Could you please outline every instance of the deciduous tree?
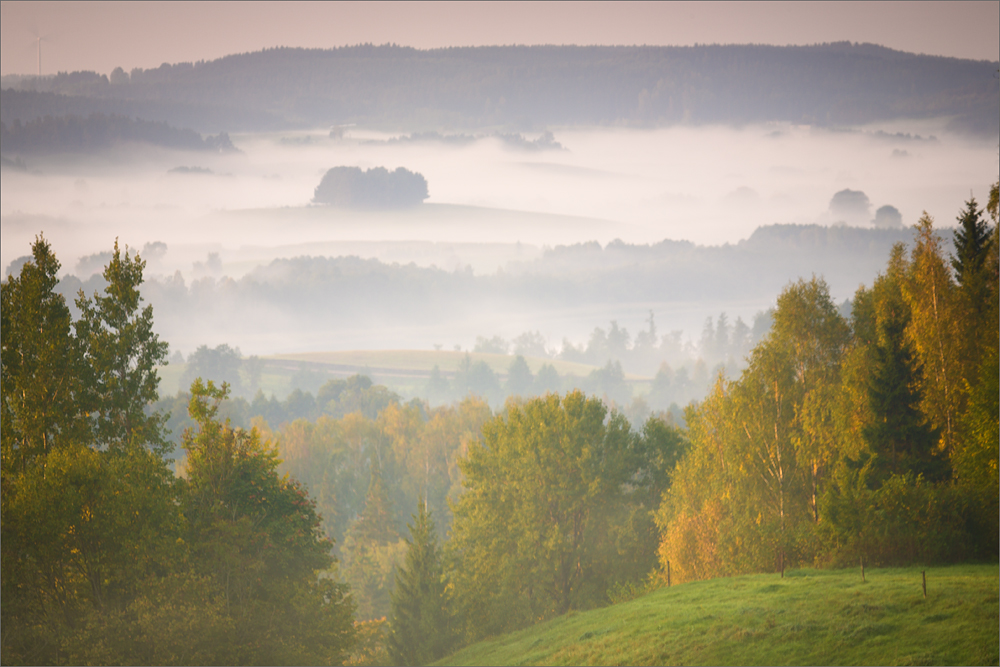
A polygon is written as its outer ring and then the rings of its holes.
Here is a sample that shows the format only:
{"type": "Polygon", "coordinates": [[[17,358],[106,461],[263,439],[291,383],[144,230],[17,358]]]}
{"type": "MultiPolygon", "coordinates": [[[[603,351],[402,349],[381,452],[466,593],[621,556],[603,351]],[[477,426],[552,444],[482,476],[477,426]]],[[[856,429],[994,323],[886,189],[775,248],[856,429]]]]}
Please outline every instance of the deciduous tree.
{"type": "Polygon", "coordinates": [[[616,549],[608,542],[609,523],[623,500],[624,485],[631,479],[634,438],[625,419],[614,413],[606,423],[606,409],[601,402],[574,391],[562,398],[552,394],[523,403],[509,402],[504,412],[483,426],[484,442],[470,444],[467,457],[460,461],[465,490],[454,506],[452,553],[459,563],[456,586],[471,633],[477,635],[506,630],[577,607],[584,607],[604,601],[606,586],[616,578],[616,549]]]}

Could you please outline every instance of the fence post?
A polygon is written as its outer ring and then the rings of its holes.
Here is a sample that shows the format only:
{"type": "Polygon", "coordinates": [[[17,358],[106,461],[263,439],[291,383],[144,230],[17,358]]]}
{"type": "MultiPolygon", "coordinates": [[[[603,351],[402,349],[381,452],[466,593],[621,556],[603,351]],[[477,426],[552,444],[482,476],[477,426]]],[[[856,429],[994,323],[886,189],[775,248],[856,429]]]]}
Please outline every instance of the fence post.
{"type": "Polygon", "coordinates": [[[923,596],[926,600],[927,596],[926,577],[926,572],[922,570],[922,582],[923,596]]]}

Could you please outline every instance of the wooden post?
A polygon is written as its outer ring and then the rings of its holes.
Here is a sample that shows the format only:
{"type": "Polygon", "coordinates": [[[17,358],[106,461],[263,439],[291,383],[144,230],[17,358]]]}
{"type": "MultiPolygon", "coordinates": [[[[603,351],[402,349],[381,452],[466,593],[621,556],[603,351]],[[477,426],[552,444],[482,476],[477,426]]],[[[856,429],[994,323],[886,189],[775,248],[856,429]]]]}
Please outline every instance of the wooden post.
{"type": "Polygon", "coordinates": [[[862,580],[864,584],[866,582],[865,578],[864,559],[862,554],[860,561],[861,567],[862,580]]]}
{"type": "Polygon", "coordinates": [[[922,570],[922,582],[923,596],[926,600],[927,596],[926,577],[926,572],[922,570]]]}
{"type": "Polygon", "coordinates": [[[780,577],[783,578],[784,570],[784,550],[782,549],[780,553],[779,561],[780,563],[780,577]]]}
{"type": "Polygon", "coordinates": [[[671,585],[671,574],[670,561],[668,560],[666,565],[667,565],[666,571],[667,579],[667,586],[670,587],[671,585]]]}

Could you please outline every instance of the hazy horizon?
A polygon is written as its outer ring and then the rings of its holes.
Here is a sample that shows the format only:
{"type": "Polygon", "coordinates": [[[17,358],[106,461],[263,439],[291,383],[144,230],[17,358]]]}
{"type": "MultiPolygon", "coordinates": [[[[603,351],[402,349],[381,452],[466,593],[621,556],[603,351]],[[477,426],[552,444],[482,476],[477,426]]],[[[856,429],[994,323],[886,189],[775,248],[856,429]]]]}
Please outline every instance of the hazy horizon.
{"type": "MultiPolygon", "coordinates": [[[[28,254],[34,236],[43,232],[63,265],[62,274],[89,278],[116,240],[135,251],[162,242],[148,258],[147,278],[165,284],[179,274],[187,290],[198,281],[235,282],[279,258],[355,256],[488,278],[544,257],[545,249],[588,243],[656,244],[668,239],[721,248],[747,240],[757,228],[781,224],[870,226],[879,207],[894,207],[908,228],[926,211],[940,228],[949,228],[971,192],[983,203],[998,170],[996,144],[957,131],[928,93],[911,92],[892,99],[865,97],[892,87],[874,78],[845,98],[878,109],[874,117],[906,116],[906,109],[890,105],[914,103],[924,118],[837,125],[829,118],[811,125],[784,122],[707,124],[661,114],[660,127],[628,114],[600,126],[544,123],[503,116],[499,125],[480,127],[448,105],[389,122],[383,108],[331,138],[330,127],[229,133],[238,152],[179,151],[143,144],[124,144],[94,153],[24,153],[18,167],[5,164],[0,201],[3,238],[0,267],[28,254]],[[327,170],[336,166],[406,168],[428,179],[427,202],[406,211],[366,211],[311,205],[314,190],[327,170]],[[863,191],[871,206],[848,220],[830,209],[832,196],[843,190],[863,191]],[[529,150],[494,135],[518,130],[530,142],[549,130],[561,149],[529,150]],[[478,138],[464,141],[391,141],[429,128],[478,138]]],[[[3,73],[30,72],[41,37],[43,71],[146,67],[212,58],[281,45],[320,48],[363,42],[394,42],[423,49],[476,44],[670,44],[721,43],[803,44],[844,39],[951,57],[996,57],[995,3],[727,4],[675,3],[476,5],[339,3],[335,5],[144,5],[3,3],[3,73]],[[174,41],[137,40],[153,22],[174,41]],[[316,31],[333,17],[354,17],[319,36],[316,31]],[[988,39],[971,39],[969,30],[989,33],[988,39]],[[295,24],[309,28],[293,37],[295,24]]],[[[790,259],[770,268],[787,273],[771,292],[735,297],[724,288],[700,301],[682,294],[553,308],[512,303],[481,303],[437,323],[411,321],[395,326],[390,314],[370,317],[367,325],[309,329],[259,302],[260,327],[211,324],[213,312],[185,327],[189,314],[170,320],[162,309],[158,326],[172,346],[187,353],[200,344],[230,343],[248,354],[328,349],[470,346],[476,335],[511,335],[538,329],[556,346],[565,337],[580,344],[592,328],[615,320],[635,334],[653,309],[662,332],[681,330],[694,341],[706,316],[750,317],[772,304],[781,285],[807,275],[790,259]]],[[[867,264],[852,281],[848,270],[838,275],[833,295],[839,304],[875,274],[867,264]]],[[[307,82],[280,104],[338,108],[336,99],[310,99],[307,82]]],[[[911,61],[910,77],[941,81],[940,61],[911,61]]],[[[684,106],[691,83],[678,78],[660,104],[684,106]]],[[[972,75],[973,96],[989,100],[979,67],[972,75]]],[[[394,85],[392,76],[367,69],[371,86],[394,85]]],[[[803,104],[796,117],[822,119],[823,110],[803,104]]],[[[144,100],[150,110],[170,101],[169,92],[144,100]]],[[[214,101],[193,94],[183,102],[210,108],[214,101]]],[[[254,77],[254,60],[242,59],[240,75],[254,77]]],[[[290,128],[307,115],[289,114],[280,121],[290,128]]],[[[97,86],[88,100],[112,100],[97,86]]],[[[557,94],[544,103],[561,109],[557,94]]],[[[438,75],[431,63],[423,76],[438,75]]],[[[404,87],[391,93],[407,100],[404,87]]]]}
{"type": "MultiPolygon", "coordinates": [[[[27,172],[6,171],[3,183],[4,242],[0,262],[5,267],[25,253],[35,234],[44,231],[70,273],[80,257],[108,250],[116,237],[134,249],[155,241],[167,242],[170,258],[164,268],[190,275],[190,263],[205,258],[199,254],[219,251],[225,275],[236,277],[278,255],[264,250],[325,243],[324,254],[336,253],[336,243],[421,241],[448,244],[518,244],[540,247],[589,242],[655,243],[668,239],[718,246],[746,239],[757,227],[772,224],[830,224],[838,222],[828,207],[833,194],[843,189],[862,190],[871,201],[868,219],[844,221],[866,227],[879,206],[894,205],[910,227],[925,210],[943,227],[951,226],[970,189],[983,201],[996,160],[994,149],[921,121],[846,131],[773,124],[747,127],[679,127],[648,130],[613,128],[552,128],[563,150],[527,151],[512,149],[489,137],[459,147],[440,142],[386,142],[397,135],[352,127],[343,140],[331,140],[324,131],[233,134],[239,153],[227,155],[122,147],[97,160],[70,156],[29,157],[27,172]],[[339,165],[411,169],[427,177],[430,196],[422,206],[403,212],[339,212],[311,204],[314,189],[327,169],[339,165]],[[463,223],[463,217],[491,211],[518,212],[501,227],[463,223]],[[168,173],[178,167],[196,167],[212,173],[168,173]],[[295,214],[295,227],[273,220],[295,214]],[[905,129],[915,137],[885,136],[905,129]]],[[[478,272],[495,272],[496,264],[474,266],[478,272]]],[[[395,260],[424,264],[418,255],[395,260]]],[[[474,263],[459,258],[448,270],[474,263]]]]}
{"type": "Polygon", "coordinates": [[[161,63],[193,62],[280,46],[326,48],[367,43],[393,43],[422,49],[490,45],[632,45],[687,46],[698,44],[747,44],[804,45],[844,41],[873,43],[912,53],[995,61],[1000,57],[1000,37],[995,29],[1000,19],[1000,2],[876,2],[856,3],[622,2],[446,3],[440,2],[220,3],[7,2],[0,4],[2,40],[1,74],[37,74],[40,43],[42,75],[63,71],[92,70],[108,75],[115,68],[157,68],[161,63]]]}
{"type": "MultiPolygon", "coordinates": [[[[867,217],[844,222],[867,227],[879,206],[894,205],[910,227],[926,209],[940,228],[951,227],[971,188],[984,201],[994,150],[921,121],[842,131],[774,124],[746,127],[681,127],[647,130],[612,128],[552,128],[562,150],[530,151],[511,149],[490,136],[461,147],[439,142],[388,142],[396,135],[353,127],[341,141],[322,131],[232,135],[240,153],[226,155],[123,146],[100,157],[40,156],[28,162],[28,172],[6,171],[2,182],[3,266],[26,254],[35,235],[43,231],[67,273],[86,279],[101,263],[80,264],[81,258],[110,251],[115,239],[136,251],[155,241],[167,244],[166,251],[148,259],[147,278],[163,281],[179,271],[185,280],[237,278],[280,257],[357,255],[385,261],[493,276],[513,262],[536,261],[546,248],[597,241],[603,247],[616,238],[628,244],[654,244],[670,238],[714,247],[737,243],[765,224],[837,224],[828,203],[843,188],[864,191],[872,202],[867,217]],[[353,211],[309,204],[324,170],[337,165],[404,167],[426,175],[431,197],[413,210],[353,211]],[[198,167],[212,173],[168,173],[177,166],[198,167]]],[[[477,335],[512,337],[526,330],[540,330],[555,347],[564,336],[581,344],[592,328],[616,320],[635,334],[653,309],[662,331],[683,330],[687,340],[696,340],[705,318],[723,312],[746,321],[772,304],[778,293],[746,301],[719,294],[707,303],[678,299],[574,307],[546,312],[509,305],[465,313],[437,326],[374,317],[363,328],[297,329],[293,339],[271,324],[246,330],[168,321],[164,311],[159,326],[174,348],[189,353],[198,345],[228,343],[250,354],[362,348],[383,349],[462,345],[467,350],[477,335]]],[[[832,295],[839,303],[875,275],[861,275],[832,295]]],[[[804,277],[789,267],[787,281],[804,277]]],[[[262,323],[286,317],[260,314],[262,323]]]]}

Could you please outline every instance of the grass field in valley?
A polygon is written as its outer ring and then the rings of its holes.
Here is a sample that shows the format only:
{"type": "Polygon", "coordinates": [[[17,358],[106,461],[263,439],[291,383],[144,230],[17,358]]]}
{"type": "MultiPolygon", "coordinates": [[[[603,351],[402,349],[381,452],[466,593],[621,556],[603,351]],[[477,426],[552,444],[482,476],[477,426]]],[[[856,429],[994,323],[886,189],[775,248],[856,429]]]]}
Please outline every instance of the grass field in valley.
{"type": "MultiPolygon", "coordinates": [[[[357,373],[371,377],[376,383],[383,383],[395,390],[408,394],[420,393],[435,365],[447,378],[458,371],[466,356],[473,362],[484,361],[503,381],[514,358],[510,355],[444,350],[358,350],[352,351],[310,352],[268,355],[261,357],[267,364],[262,375],[260,387],[268,397],[273,394],[283,399],[292,389],[290,383],[291,375],[304,363],[315,371],[330,377],[346,377],[357,373]]],[[[551,364],[561,376],[587,377],[596,367],[590,365],[554,359],[525,357],[531,372],[536,374],[543,364],[551,364]]],[[[170,364],[157,368],[161,378],[160,395],[174,395],[179,390],[188,390],[181,385],[186,364],[170,364]]],[[[647,386],[650,379],[626,373],[626,379],[638,386],[647,386]]]]}
{"type": "Polygon", "coordinates": [[[923,598],[921,568],[867,570],[864,583],[859,570],[787,570],[783,579],[777,574],[751,575],[688,583],[662,588],[628,602],[584,612],[573,612],[524,630],[471,645],[438,663],[461,665],[618,665],[721,664],[725,665],[838,664],[934,665],[939,664],[997,664],[1000,659],[998,588],[1000,581],[997,564],[926,568],[927,598],[923,598]]]}
{"type": "MultiPolygon", "coordinates": [[[[266,359],[350,366],[361,368],[430,372],[437,365],[442,373],[457,372],[467,355],[473,363],[483,360],[497,374],[505,376],[514,359],[514,355],[441,350],[358,350],[354,351],[311,352],[269,355],[266,359]]],[[[584,378],[597,367],[590,365],[553,359],[526,357],[526,362],[533,373],[537,373],[543,364],[552,364],[560,375],[573,375],[584,378]]],[[[626,375],[633,380],[639,376],[626,375]]]]}

